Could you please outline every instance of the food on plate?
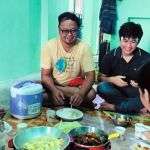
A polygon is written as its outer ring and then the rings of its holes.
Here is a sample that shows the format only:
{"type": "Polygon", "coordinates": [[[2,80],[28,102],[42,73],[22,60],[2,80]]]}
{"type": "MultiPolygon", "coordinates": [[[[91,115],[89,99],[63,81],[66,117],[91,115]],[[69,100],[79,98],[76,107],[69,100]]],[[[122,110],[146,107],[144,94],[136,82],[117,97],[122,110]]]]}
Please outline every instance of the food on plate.
{"type": "Polygon", "coordinates": [[[61,148],[64,142],[63,139],[60,139],[52,137],[46,136],[41,136],[43,137],[39,137],[31,140],[32,141],[26,142],[23,146],[23,150],[61,150],[61,148]]]}
{"type": "Polygon", "coordinates": [[[79,144],[85,145],[88,146],[97,146],[103,144],[101,138],[100,140],[100,136],[99,138],[95,133],[86,133],[86,134],[75,136],[73,137],[74,141],[75,142],[79,144]]]}
{"type": "Polygon", "coordinates": [[[77,118],[80,114],[78,112],[74,111],[70,111],[70,113],[69,111],[67,115],[68,117],[69,118],[77,118]]]}
{"type": "Polygon", "coordinates": [[[61,118],[65,120],[77,120],[82,118],[83,116],[83,114],[80,110],[71,108],[62,108],[64,109],[60,109],[56,111],[56,115],[61,118]]]}

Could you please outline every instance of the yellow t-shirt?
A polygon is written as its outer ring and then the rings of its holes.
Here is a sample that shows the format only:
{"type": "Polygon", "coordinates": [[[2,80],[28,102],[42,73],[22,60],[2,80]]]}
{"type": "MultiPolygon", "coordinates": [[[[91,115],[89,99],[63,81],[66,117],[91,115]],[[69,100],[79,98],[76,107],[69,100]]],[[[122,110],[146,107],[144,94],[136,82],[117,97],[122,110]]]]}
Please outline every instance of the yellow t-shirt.
{"type": "Polygon", "coordinates": [[[81,72],[86,72],[93,71],[94,69],[94,65],[92,57],[89,46],[83,42],[82,42],[78,40],[76,44],[73,46],[69,52],[66,52],[63,47],[60,41],[60,39],[53,39],[48,41],[42,50],[41,55],[41,68],[46,69],[51,69],[52,67],[52,75],[55,83],[57,83],[61,85],[67,85],[69,81],[81,75],[81,72]]]}

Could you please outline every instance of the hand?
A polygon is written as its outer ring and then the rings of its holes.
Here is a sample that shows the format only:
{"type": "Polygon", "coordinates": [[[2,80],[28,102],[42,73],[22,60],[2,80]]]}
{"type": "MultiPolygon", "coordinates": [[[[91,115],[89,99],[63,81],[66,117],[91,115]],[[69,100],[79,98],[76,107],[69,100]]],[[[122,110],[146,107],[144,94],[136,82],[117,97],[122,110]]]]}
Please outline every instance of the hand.
{"type": "Polygon", "coordinates": [[[128,85],[128,83],[122,79],[125,79],[127,77],[123,76],[117,75],[119,76],[116,76],[110,77],[111,82],[117,86],[120,87],[124,87],[128,85]]]}
{"type": "Polygon", "coordinates": [[[138,87],[138,83],[133,80],[130,80],[130,85],[132,85],[132,86],[137,88],[138,87]]]}
{"type": "Polygon", "coordinates": [[[64,99],[65,99],[64,95],[62,91],[58,89],[54,89],[56,90],[52,91],[52,96],[56,105],[63,105],[64,103],[64,99]]]}
{"type": "Polygon", "coordinates": [[[70,104],[74,106],[79,106],[83,101],[83,97],[80,95],[82,94],[76,93],[74,95],[70,97],[70,104]]]}

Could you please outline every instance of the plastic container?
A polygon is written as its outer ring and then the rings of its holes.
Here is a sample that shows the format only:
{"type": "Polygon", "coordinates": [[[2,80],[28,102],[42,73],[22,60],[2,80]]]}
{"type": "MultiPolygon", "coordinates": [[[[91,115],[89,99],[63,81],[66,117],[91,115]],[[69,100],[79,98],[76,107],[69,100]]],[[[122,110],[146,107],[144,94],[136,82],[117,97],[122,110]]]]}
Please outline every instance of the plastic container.
{"type": "Polygon", "coordinates": [[[59,122],[60,121],[56,119],[56,111],[52,109],[48,109],[46,112],[47,125],[49,126],[53,126],[59,122]]]}
{"type": "Polygon", "coordinates": [[[19,119],[26,119],[33,118],[39,115],[41,111],[41,109],[43,98],[43,89],[41,84],[33,82],[34,81],[21,81],[11,86],[10,92],[11,92],[10,110],[11,115],[19,119]]]}

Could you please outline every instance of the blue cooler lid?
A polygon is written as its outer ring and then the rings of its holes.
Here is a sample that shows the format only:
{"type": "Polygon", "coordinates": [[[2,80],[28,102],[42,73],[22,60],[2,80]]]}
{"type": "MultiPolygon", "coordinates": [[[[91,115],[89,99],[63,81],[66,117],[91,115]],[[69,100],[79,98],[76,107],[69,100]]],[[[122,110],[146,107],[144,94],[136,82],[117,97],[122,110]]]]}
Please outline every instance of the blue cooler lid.
{"type": "Polygon", "coordinates": [[[20,95],[32,95],[37,94],[43,92],[43,88],[41,84],[28,80],[26,81],[21,81],[13,85],[12,84],[10,91],[11,89],[11,96],[14,97],[19,94],[20,95]]]}

